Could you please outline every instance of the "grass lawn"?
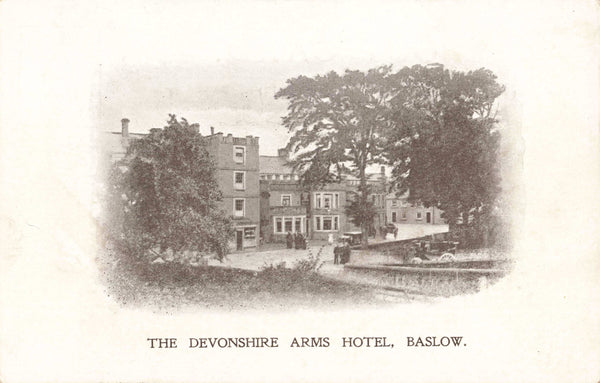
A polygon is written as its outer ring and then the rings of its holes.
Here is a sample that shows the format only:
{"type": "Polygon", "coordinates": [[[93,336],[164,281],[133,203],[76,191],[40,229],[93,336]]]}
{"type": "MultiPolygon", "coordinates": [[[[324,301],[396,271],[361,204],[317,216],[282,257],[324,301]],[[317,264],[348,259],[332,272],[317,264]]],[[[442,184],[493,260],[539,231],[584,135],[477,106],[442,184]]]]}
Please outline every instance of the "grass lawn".
{"type": "Polygon", "coordinates": [[[369,288],[326,278],[317,273],[277,267],[267,268],[259,272],[211,266],[195,267],[172,262],[153,264],[127,261],[111,250],[100,253],[98,258],[100,271],[108,294],[121,305],[152,309],[156,311],[170,312],[178,310],[203,308],[218,309],[271,309],[314,308],[320,306],[324,309],[347,306],[368,305],[380,305],[369,288]]]}

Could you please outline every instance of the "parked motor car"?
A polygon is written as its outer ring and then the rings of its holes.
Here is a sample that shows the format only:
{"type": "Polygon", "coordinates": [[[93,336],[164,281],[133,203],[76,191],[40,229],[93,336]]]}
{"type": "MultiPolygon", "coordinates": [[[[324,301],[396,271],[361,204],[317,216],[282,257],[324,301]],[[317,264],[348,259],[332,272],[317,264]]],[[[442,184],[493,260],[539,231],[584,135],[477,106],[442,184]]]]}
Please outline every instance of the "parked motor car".
{"type": "Polygon", "coordinates": [[[362,240],[362,232],[358,231],[356,232],[347,232],[343,233],[343,237],[347,238],[347,240],[350,246],[359,245],[361,244],[362,240]]]}
{"type": "Polygon", "coordinates": [[[436,241],[422,240],[413,242],[415,251],[416,252],[415,256],[420,258],[424,260],[429,260],[431,256],[445,256],[444,260],[455,259],[454,255],[458,246],[459,242],[449,241],[436,241]]]}

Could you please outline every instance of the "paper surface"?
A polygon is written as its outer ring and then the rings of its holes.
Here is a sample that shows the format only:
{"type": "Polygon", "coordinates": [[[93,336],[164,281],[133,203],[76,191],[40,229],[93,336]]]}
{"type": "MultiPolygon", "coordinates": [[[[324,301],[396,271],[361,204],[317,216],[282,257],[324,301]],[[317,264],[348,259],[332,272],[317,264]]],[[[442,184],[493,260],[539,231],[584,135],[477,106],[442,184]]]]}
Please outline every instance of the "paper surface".
{"type": "Polygon", "coordinates": [[[598,246],[600,156],[598,128],[598,4],[589,1],[551,2],[255,2],[30,2],[0,2],[0,213],[0,378],[3,382],[224,381],[357,381],[463,382],[468,381],[597,382],[600,378],[600,252],[598,246]],[[396,67],[437,62],[459,70],[490,68],[504,85],[515,140],[524,150],[521,169],[515,175],[515,267],[512,273],[490,289],[474,295],[371,309],[264,311],[197,310],[162,314],[119,306],[105,292],[94,260],[97,248],[94,214],[95,153],[99,132],[118,127],[119,119],[136,108],[143,111],[145,102],[174,110],[193,121],[221,118],[220,123],[260,135],[281,117],[269,109],[274,91],[290,76],[390,64],[396,67]],[[266,103],[247,106],[215,104],[198,112],[193,104],[173,104],[167,93],[162,104],[151,94],[165,89],[143,89],[144,82],[135,73],[174,79],[170,89],[186,89],[186,73],[205,67],[210,88],[265,90],[266,103]],[[279,337],[279,349],[150,349],[146,338],[171,336],[184,345],[190,337],[235,337],[240,336],[279,337]],[[405,347],[407,336],[462,336],[467,345],[458,349],[405,347]],[[394,348],[341,348],[341,337],[384,336],[396,343],[394,348]],[[333,346],[323,349],[295,349],[288,347],[293,337],[329,337],[333,346]],[[123,98],[107,101],[98,98],[107,89],[123,98]],[[128,72],[136,82],[129,91],[121,87],[128,72]],[[109,83],[120,73],[118,85],[109,83]],[[245,128],[244,120],[256,122],[245,128]]]}

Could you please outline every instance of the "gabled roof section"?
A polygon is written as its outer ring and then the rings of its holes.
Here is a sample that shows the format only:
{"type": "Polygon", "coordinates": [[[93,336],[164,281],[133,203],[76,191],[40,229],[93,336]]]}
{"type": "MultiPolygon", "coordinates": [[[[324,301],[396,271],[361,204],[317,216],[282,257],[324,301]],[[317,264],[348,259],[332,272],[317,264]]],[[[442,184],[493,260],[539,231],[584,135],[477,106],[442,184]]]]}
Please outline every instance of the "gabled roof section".
{"type": "Polygon", "coordinates": [[[286,164],[286,160],[282,157],[276,156],[259,156],[259,168],[261,174],[293,174],[292,168],[286,164]]]}

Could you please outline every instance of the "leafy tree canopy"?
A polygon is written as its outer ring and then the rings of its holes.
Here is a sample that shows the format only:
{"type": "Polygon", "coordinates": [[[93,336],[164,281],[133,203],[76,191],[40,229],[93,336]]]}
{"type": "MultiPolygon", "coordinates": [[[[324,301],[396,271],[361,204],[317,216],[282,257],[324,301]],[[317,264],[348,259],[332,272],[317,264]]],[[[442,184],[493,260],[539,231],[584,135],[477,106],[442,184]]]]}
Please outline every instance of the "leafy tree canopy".
{"type": "MultiPolygon", "coordinates": [[[[365,209],[369,210],[366,168],[370,165],[385,163],[385,149],[388,141],[385,132],[390,126],[389,109],[388,105],[394,94],[388,78],[391,73],[391,67],[383,66],[365,72],[347,70],[342,76],[332,71],[325,75],[312,77],[300,76],[287,81],[287,86],[276,93],[275,98],[286,98],[289,102],[288,113],[283,119],[283,124],[293,134],[286,148],[294,154],[291,164],[301,177],[301,181],[306,185],[317,185],[340,181],[346,173],[356,176],[362,186],[355,204],[363,216],[365,209]]],[[[361,223],[364,241],[367,242],[366,223],[361,223]]]]}
{"type": "Polygon", "coordinates": [[[121,169],[115,168],[111,173],[111,192],[113,208],[117,207],[118,225],[114,228],[122,232],[121,236],[136,253],[151,251],[171,251],[176,255],[180,255],[187,251],[206,253],[215,253],[221,258],[228,252],[228,241],[232,233],[231,221],[218,206],[222,198],[215,176],[215,168],[206,149],[204,139],[185,119],[177,120],[176,115],[171,115],[168,124],[162,129],[152,129],[146,137],[132,141],[121,169]]]}
{"type": "Polygon", "coordinates": [[[441,65],[405,67],[393,76],[394,87],[398,92],[392,101],[394,127],[390,134],[389,159],[393,167],[393,180],[400,194],[409,189],[411,200],[438,207],[445,211],[445,218],[451,223],[474,214],[491,212],[499,194],[498,154],[500,139],[495,117],[495,101],[504,92],[504,87],[497,83],[495,74],[485,68],[468,72],[450,71],[441,65]]]}

